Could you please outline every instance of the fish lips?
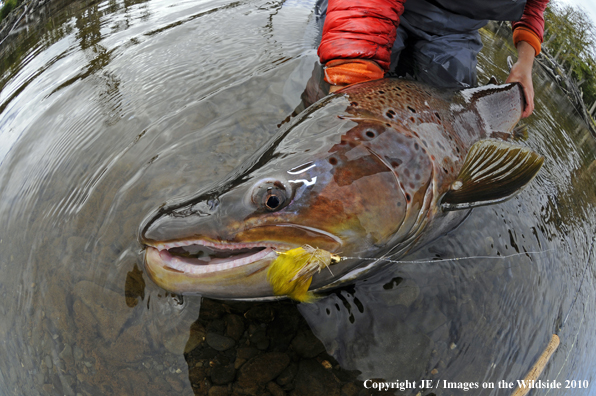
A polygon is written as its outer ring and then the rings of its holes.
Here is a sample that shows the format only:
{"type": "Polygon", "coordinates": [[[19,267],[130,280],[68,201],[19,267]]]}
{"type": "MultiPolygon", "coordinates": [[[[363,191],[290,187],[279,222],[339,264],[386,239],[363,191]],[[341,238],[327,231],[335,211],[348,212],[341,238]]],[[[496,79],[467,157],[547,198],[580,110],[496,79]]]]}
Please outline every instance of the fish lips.
{"type": "Polygon", "coordinates": [[[285,251],[306,244],[320,247],[332,252],[338,251],[342,244],[339,238],[325,231],[295,224],[277,224],[266,226],[255,227],[237,234],[233,241],[223,241],[208,237],[198,237],[191,239],[166,242],[147,242],[145,257],[145,266],[148,274],[157,285],[173,293],[186,294],[199,294],[210,297],[227,299],[274,297],[273,291],[266,277],[268,267],[277,257],[277,251],[285,251]]]}
{"type": "Polygon", "coordinates": [[[255,253],[227,260],[215,259],[219,262],[201,264],[199,259],[179,257],[172,254],[166,249],[160,250],[154,247],[147,247],[145,257],[145,267],[149,275],[157,285],[171,292],[181,294],[198,294],[218,298],[247,298],[273,294],[272,290],[266,280],[266,270],[269,265],[276,257],[275,250],[270,247],[263,248],[255,253]]]}

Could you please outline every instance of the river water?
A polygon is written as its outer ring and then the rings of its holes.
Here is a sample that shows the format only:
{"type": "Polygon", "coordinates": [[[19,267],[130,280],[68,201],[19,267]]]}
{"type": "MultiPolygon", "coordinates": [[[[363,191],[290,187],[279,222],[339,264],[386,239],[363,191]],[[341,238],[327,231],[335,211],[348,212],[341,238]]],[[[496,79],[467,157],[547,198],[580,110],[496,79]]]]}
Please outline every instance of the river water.
{"type": "MultiPolygon", "coordinates": [[[[330,293],[314,304],[218,302],[194,296],[174,296],[155,286],[143,271],[143,250],[137,239],[139,225],[150,212],[172,197],[190,194],[230,173],[279,130],[278,125],[297,107],[316,62],[317,30],[310,1],[190,1],[52,2],[31,14],[29,24],[3,42],[1,50],[0,140],[0,393],[7,395],[91,395],[226,394],[357,395],[374,394],[367,379],[433,381],[433,390],[411,389],[389,393],[420,395],[509,395],[512,389],[499,389],[499,382],[521,380],[556,332],[562,341],[540,379],[561,382],[562,389],[544,389],[533,394],[566,395],[595,394],[595,258],[589,251],[595,235],[596,170],[594,138],[554,81],[535,67],[536,111],[526,122],[529,134],[524,143],[546,157],[544,168],[522,193],[506,203],[475,209],[460,227],[404,259],[412,263],[390,265],[373,277],[330,293]],[[480,389],[466,392],[465,382],[478,383],[480,389]]],[[[479,82],[494,75],[504,81],[510,45],[488,30],[483,32],[485,47],[479,58],[479,82]]]]}

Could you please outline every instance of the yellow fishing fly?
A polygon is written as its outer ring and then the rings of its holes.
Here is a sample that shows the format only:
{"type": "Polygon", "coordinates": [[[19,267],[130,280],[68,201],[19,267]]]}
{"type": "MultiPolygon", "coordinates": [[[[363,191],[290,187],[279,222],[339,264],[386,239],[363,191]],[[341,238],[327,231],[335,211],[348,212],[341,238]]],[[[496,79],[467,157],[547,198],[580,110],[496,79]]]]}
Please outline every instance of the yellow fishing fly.
{"type": "Polygon", "coordinates": [[[324,250],[314,248],[308,245],[282,252],[276,252],[279,256],[271,265],[267,273],[267,278],[272,286],[275,295],[284,295],[301,302],[311,302],[315,300],[315,294],[308,291],[314,274],[319,272],[324,268],[341,261],[341,257],[324,250]]]}

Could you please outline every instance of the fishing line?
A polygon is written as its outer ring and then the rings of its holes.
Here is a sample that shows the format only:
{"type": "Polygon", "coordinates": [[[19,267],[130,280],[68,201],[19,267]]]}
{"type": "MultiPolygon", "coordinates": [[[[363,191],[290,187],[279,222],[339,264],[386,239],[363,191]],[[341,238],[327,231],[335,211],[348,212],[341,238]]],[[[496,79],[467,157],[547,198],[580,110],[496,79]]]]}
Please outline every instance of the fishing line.
{"type": "MultiPolygon", "coordinates": [[[[471,260],[475,259],[482,260],[498,259],[503,260],[524,255],[531,259],[530,255],[537,255],[557,250],[555,249],[544,249],[546,250],[536,251],[520,252],[502,256],[487,256],[483,255],[459,257],[439,259],[439,258],[422,260],[396,260],[385,258],[373,258],[363,257],[343,256],[339,256],[340,260],[349,259],[356,259],[372,261],[376,260],[399,264],[425,264],[455,261],[471,260]]],[[[503,269],[505,270],[520,266],[524,263],[517,263],[515,264],[498,266],[482,271],[477,272],[478,275],[496,271],[503,269]]],[[[428,285],[425,287],[431,287],[434,285],[428,285]]]]}
{"type": "Polygon", "coordinates": [[[592,240],[589,251],[586,264],[583,273],[580,283],[580,284],[575,294],[574,300],[573,300],[571,305],[563,322],[559,328],[559,332],[561,330],[567,321],[573,307],[579,295],[579,292],[583,284],[588,267],[589,267],[590,259],[593,249],[596,238],[596,233],[592,239],[592,240]]]}
{"type": "MultiPolygon", "coordinates": [[[[575,347],[579,333],[582,327],[585,317],[585,307],[584,309],[584,314],[580,323],[577,333],[576,333],[572,344],[569,351],[566,356],[564,361],[555,377],[555,381],[558,379],[561,373],[567,362],[572,351],[575,347]]],[[[551,388],[550,387],[546,394],[551,393],[549,392],[553,389],[551,388]]]]}
{"type": "MultiPolygon", "coordinates": [[[[519,383],[518,387],[511,396],[524,396],[534,387],[530,385],[540,376],[554,352],[558,348],[560,341],[560,337],[556,333],[552,335],[551,340],[537,361],[527,374],[523,381],[519,383]]],[[[589,266],[595,240],[596,240],[596,234],[594,234],[589,250],[587,259],[583,274],[578,288],[575,294],[574,298],[565,318],[557,333],[560,333],[568,319],[571,312],[579,295],[587,270],[589,266]]],[[[557,374],[554,381],[556,381],[567,363],[571,353],[576,346],[577,340],[585,318],[586,309],[587,305],[584,305],[584,314],[576,332],[574,339],[562,365],[557,374]]],[[[548,394],[552,388],[548,389],[547,394],[548,394]]]]}
{"type": "Polygon", "coordinates": [[[315,298],[314,294],[308,290],[314,275],[326,267],[332,275],[331,266],[345,260],[355,259],[363,261],[385,261],[390,263],[409,264],[431,263],[477,259],[507,259],[518,256],[525,255],[531,259],[530,255],[544,253],[554,249],[535,252],[520,252],[503,256],[471,256],[442,259],[413,260],[409,261],[403,260],[396,260],[385,257],[380,258],[364,257],[341,256],[322,249],[315,248],[309,245],[303,246],[285,251],[274,251],[278,256],[272,263],[267,272],[267,280],[271,285],[275,295],[284,295],[301,302],[312,302],[315,298]]]}
{"type": "MultiPolygon", "coordinates": [[[[572,302],[568,310],[562,323],[552,337],[546,348],[527,374],[523,383],[537,380],[549,361],[552,355],[559,346],[559,335],[566,324],[577,301],[589,267],[596,239],[596,231],[592,238],[587,257],[579,285],[576,291],[572,302]]],[[[451,261],[457,261],[473,259],[505,259],[522,255],[539,254],[554,250],[555,249],[543,250],[545,251],[517,253],[504,256],[472,256],[448,259],[420,260],[407,261],[403,260],[394,260],[386,258],[379,258],[379,259],[360,257],[350,257],[342,256],[341,259],[377,260],[403,264],[408,263],[427,263],[451,261]]],[[[586,314],[587,305],[584,305],[584,313],[578,327],[569,350],[554,380],[558,379],[567,363],[572,352],[576,346],[579,334],[583,326],[586,314]]],[[[512,394],[514,396],[522,396],[527,394],[532,389],[528,386],[524,386],[520,385],[512,394]]],[[[553,388],[549,388],[546,393],[548,395],[553,388]]],[[[590,292],[588,299],[593,295],[590,292]]]]}
{"type": "Polygon", "coordinates": [[[523,255],[540,254],[556,250],[554,249],[549,249],[541,251],[521,252],[503,256],[471,256],[451,258],[441,259],[419,260],[394,260],[386,258],[372,258],[362,257],[340,256],[341,260],[348,259],[354,259],[374,261],[376,260],[381,261],[386,261],[392,263],[404,264],[419,263],[432,263],[452,261],[456,261],[476,259],[507,259],[509,258],[523,255]]]}
{"type": "MultiPolygon", "coordinates": [[[[575,294],[575,296],[563,322],[559,328],[558,332],[559,334],[566,323],[573,308],[576,302],[588,269],[590,263],[590,259],[593,251],[594,244],[596,240],[596,232],[592,239],[592,240],[588,254],[587,260],[579,286],[575,294]]],[[[564,361],[555,377],[555,381],[558,379],[570,356],[574,348],[575,348],[578,336],[584,322],[587,304],[584,307],[584,314],[579,325],[572,344],[566,356],[564,361]]],[[[550,393],[552,389],[550,387],[546,394],[550,393]]],[[[587,299],[590,299],[592,295],[591,296],[591,292],[587,299]]]]}

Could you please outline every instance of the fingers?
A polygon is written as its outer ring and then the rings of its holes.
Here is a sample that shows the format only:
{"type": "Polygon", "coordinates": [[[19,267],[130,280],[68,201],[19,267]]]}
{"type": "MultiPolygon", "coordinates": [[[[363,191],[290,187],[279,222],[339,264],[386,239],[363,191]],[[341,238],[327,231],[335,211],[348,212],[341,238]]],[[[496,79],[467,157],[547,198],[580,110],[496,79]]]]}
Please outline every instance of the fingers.
{"type": "Polygon", "coordinates": [[[526,105],[522,113],[522,118],[525,118],[532,114],[534,107],[534,92],[532,80],[532,69],[536,52],[535,48],[527,42],[522,40],[515,45],[518,52],[518,58],[515,64],[511,68],[509,75],[506,82],[519,82],[523,89],[526,105]]]}
{"type": "Polygon", "coordinates": [[[522,113],[521,118],[526,118],[532,114],[534,109],[534,93],[532,81],[530,76],[530,78],[523,81],[518,81],[521,85],[523,90],[525,101],[525,107],[522,113]]]}
{"type": "Polygon", "coordinates": [[[527,68],[521,67],[517,62],[513,67],[509,76],[506,81],[507,83],[516,82],[520,83],[522,87],[524,95],[525,102],[525,106],[522,112],[521,118],[525,118],[531,115],[534,109],[534,93],[531,73],[531,69],[527,71],[527,68]]]}
{"type": "Polygon", "coordinates": [[[526,102],[526,105],[521,117],[521,118],[525,118],[529,116],[533,113],[534,107],[534,94],[532,86],[528,89],[522,85],[526,102]]]}

